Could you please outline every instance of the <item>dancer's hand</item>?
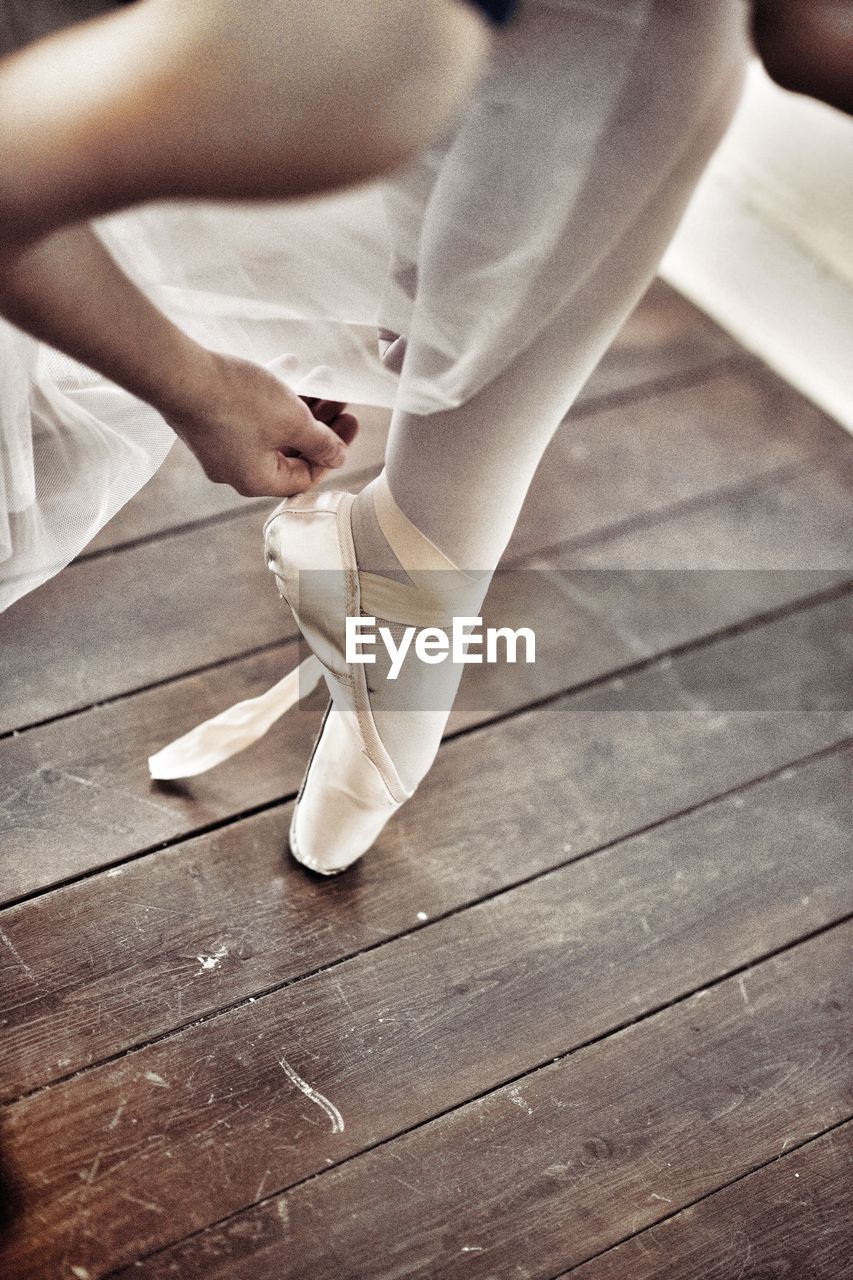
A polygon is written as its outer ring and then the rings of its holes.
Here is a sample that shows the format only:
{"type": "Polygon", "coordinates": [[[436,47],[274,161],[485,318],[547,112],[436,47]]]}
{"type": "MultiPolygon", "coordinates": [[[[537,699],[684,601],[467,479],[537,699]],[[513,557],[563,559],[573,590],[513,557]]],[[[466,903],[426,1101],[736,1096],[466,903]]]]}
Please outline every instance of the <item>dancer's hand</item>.
{"type": "Polygon", "coordinates": [[[260,366],[230,356],[212,355],[214,374],[201,393],[196,391],[188,397],[191,407],[165,413],[166,420],[194,452],[210,480],[228,484],[244,496],[286,497],[303,491],[329,471],[344,465],[348,446],[358,431],[357,419],[339,402],[301,399],[292,389],[260,366]]]}
{"type": "MultiPolygon", "coordinates": [[[[158,410],[195,453],[210,480],[228,483],[243,495],[281,497],[304,491],[328,469],[341,466],[359,425],[341,402],[305,401],[270,371],[250,362],[210,351],[174,325],[120,269],[90,226],[82,225],[55,233],[27,249],[6,252],[0,235],[0,309],[16,324],[94,368],[158,410]]],[[[280,368],[296,372],[297,360],[285,356],[280,368]]]]}

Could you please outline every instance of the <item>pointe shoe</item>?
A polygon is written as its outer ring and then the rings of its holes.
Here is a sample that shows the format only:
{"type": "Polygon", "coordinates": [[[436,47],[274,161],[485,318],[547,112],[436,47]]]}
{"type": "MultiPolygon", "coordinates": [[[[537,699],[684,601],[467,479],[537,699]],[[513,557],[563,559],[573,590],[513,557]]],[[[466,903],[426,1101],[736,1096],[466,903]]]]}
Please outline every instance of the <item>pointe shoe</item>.
{"type": "MultiPolygon", "coordinates": [[[[295,859],[312,871],[331,876],[348,868],[371,847],[391,817],[415,791],[406,785],[383,743],[372,710],[364,663],[346,663],[346,618],[363,614],[403,626],[451,628],[454,614],[469,615],[478,611],[487,583],[461,572],[406,519],[380,476],[374,492],[374,507],[383,532],[412,585],[358,570],[351,524],[354,496],[345,492],[307,493],[283,500],[264,525],[266,561],[311,651],[311,656],[264,694],[237,704],[188,732],[149,758],[150,775],[156,779],[188,778],[209,770],[255,742],[270,726],[323,678],[331,699],[294,807],[289,843],[295,859]]],[[[425,769],[438,745],[427,748],[425,769]]]]}
{"type": "Polygon", "coordinates": [[[343,492],[301,494],[280,504],[265,524],[266,560],[311,650],[322,665],[331,700],[294,807],[290,833],[290,849],[297,862],[322,875],[334,875],[346,869],[371,847],[390,818],[413,793],[405,787],[379,736],[371,709],[364,664],[346,663],[345,618],[361,613],[361,586],[350,524],[353,495],[343,492]]]}

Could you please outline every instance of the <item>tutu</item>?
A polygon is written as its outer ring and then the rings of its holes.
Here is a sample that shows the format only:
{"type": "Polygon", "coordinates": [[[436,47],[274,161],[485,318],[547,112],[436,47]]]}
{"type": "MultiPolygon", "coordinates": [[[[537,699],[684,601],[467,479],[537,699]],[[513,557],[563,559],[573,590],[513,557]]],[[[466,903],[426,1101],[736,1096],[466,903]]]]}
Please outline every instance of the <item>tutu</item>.
{"type": "MultiPolygon", "coordinates": [[[[649,168],[681,160],[674,142],[713,94],[693,92],[695,83],[720,77],[719,45],[731,39],[736,4],[668,6],[660,0],[527,0],[514,22],[498,31],[488,66],[461,115],[442,141],[402,173],[342,195],[280,204],[214,206],[196,203],[149,206],[103,220],[97,228],[114,255],[164,312],[209,347],[262,362],[274,371],[284,355],[297,356],[297,372],[286,377],[299,393],[430,414],[462,404],[501,372],[577,294],[624,232],[648,183],[649,168]],[[407,355],[399,377],[382,366],[376,345],[379,327],[407,336],[407,355]],[[648,101],[658,120],[653,152],[645,135],[632,136],[632,118],[642,119],[648,101]],[[656,56],[644,72],[644,41],[654,20],[656,56]],[[676,58],[681,65],[674,85],[666,84],[666,68],[676,58]]],[[[68,563],[163,462],[174,436],[156,412],[83,367],[2,326],[2,450],[0,454],[0,608],[39,584],[68,563]]]]}

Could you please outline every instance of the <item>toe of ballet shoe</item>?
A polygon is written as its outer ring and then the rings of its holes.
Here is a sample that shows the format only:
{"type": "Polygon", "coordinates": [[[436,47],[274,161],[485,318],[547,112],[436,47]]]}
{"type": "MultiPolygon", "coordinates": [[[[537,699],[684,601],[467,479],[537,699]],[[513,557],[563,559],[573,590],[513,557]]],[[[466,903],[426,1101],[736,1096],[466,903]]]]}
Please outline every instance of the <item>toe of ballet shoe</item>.
{"type": "Polygon", "coordinates": [[[390,818],[399,806],[393,803],[381,808],[369,808],[351,803],[349,797],[327,790],[320,799],[322,808],[313,802],[313,796],[304,797],[295,806],[289,834],[290,851],[295,860],[313,872],[327,876],[336,875],[348,869],[372,847],[390,818]]]}
{"type": "Polygon", "coordinates": [[[295,859],[310,870],[325,875],[333,875],[345,870],[371,848],[388,821],[401,806],[390,794],[379,771],[361,747],[345,714],[333,709],[327,718],[313,754],[302,790],[294,810],[290,831],[290,848],[295,859]]]}
{"type": "Polygon", "coordinates": [[[289,844],[291,856],[303,867],[318,875],[329,877],[338,875],[350,868],[367,850],[352,850],[350,840],[346,840],[346,847],[342,849],[337,847],[338,841],[328,841],[323,838],[323,834],[300,819],[301,806],[298,802],[294,810],[289,833],[289,844]],[[307,850],[302,843],[303,837],[307,845],[307,850]]]}

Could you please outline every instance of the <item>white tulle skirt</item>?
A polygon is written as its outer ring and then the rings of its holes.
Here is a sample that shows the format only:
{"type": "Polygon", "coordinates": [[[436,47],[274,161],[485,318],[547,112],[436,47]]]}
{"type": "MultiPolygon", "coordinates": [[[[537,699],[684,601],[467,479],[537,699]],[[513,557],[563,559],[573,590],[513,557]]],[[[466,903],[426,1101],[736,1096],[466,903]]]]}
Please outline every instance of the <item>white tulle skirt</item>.
{"type": "MultiPolygon", "coordinates": [[[[499,33],[488,68],[457,122],[440,144],[401,174],[341,196],[283,204],[150,206],[102,221],[98,230],[118,259],[166,313],[202,343],[276,367],[284,354],[296,355],[300,365],[286,377],[301,393],[404,409],[422,416],[464,403],[519,355],[596,270],[661,175],[684,164],[684,141],[697,134],[742,61],[742,0],[527,0],[517,22],[499,33]],[[407,336],[407,357],[400,377],[383,367],[376,347],[379,326],[407,336]]],[[[102,378],[0,323],[0,609],[65,566],[163,463],[174,437],[157,413],[102,378]]]]}

